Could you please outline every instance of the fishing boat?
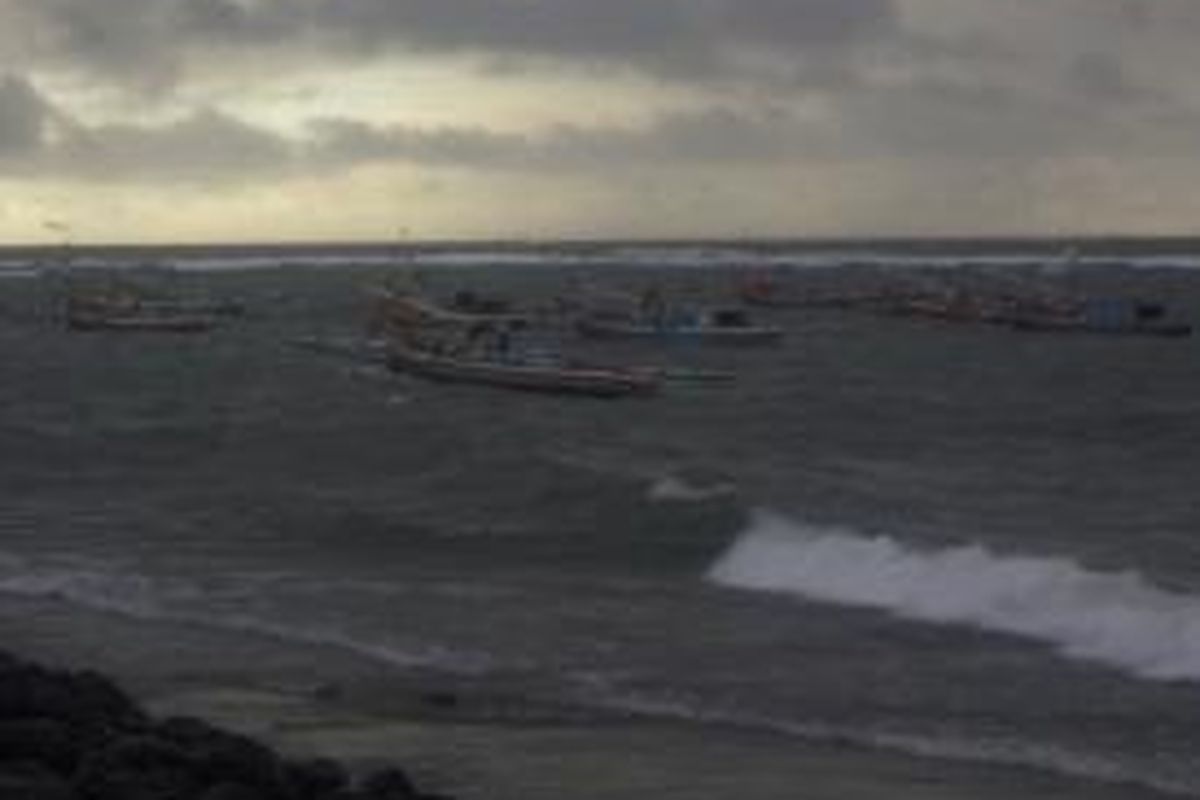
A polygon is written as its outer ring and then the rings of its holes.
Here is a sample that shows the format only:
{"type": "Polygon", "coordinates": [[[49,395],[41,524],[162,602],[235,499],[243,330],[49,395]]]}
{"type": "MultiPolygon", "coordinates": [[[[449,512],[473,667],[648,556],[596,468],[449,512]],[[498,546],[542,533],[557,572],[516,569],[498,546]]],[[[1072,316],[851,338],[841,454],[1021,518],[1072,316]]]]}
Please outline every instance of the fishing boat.
{"type": "Polygon", "coordinates": [[[782,328],[754,323],[745,309],[740,307],[697,308],[672,302],[656,287],[649,287],[638,294],[622,291],[591,289],[575,322],[575,328],[582,335],[590,338],[721,344],[756,345],[775,343],[783,336],[782,328]]]}
{"type": "Polygon", "coordinates": [[[515,327],[527,324],[528,320],[525,315],[499,309],[493,305],[485,309],[477,306],[461,307],[446,307],[417,292],[386,287],[372,290],[369,327],[375,332],[402,330],[421,325],[468,326],[483,324],[515,327]]]}
{"type": "Polygon", "coordinates": [[[577,320],[576,327],[581,334],[591,338],[691,342],[711,344],[760,345],[777,343],[783,336],[782,328],[752,323],[744,312],[739,309],[709,311],[703,314],[645,318],[602,315],[586,315],[577,320]]]}
{"type": "Polygon", "coordinates": [[[1072,308],[1054,314],[1041,312],[1016,314],[1000,320],[1019,330],[1061,332],[1081,332],[1120,335],[1144,335],[1166,337],[1184,337],[1192,335],[1192,326],[1186,322],[1170,316],[1166,307],[1160,303],[1133,301],[1123,298],[1088,299],[1072,308]]]}
{"type": "Polygon", "coordinates": [[[657,390],[659,381],[653,374],[637,370],[606,367],[578,366],[556,359],[505,358],[447,353],[408,342],[395,341],[387,349],[386,364],[394,371],[410,373],[441,381],[481,384],[524,391],[604,397],[617,397],[651,394],[657,390]]]}
{"type": "Polygon", "coordinates": [[[134,294],[122,291],[98,292],[86,292],[75,291],[68,296],[66,307],[66,325],[71,331],[161,332],[189,333],[206,331],[218,324],[215,314],[190,309],[186,306],[163,302],[147,303],[134,294]]]}

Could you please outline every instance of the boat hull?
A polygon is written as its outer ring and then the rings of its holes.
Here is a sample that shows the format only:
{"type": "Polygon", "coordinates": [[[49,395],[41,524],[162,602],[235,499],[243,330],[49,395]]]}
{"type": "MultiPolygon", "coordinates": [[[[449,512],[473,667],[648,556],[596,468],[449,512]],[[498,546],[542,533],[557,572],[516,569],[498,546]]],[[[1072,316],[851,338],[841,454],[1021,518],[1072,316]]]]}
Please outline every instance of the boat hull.
{"type": "Polygon", "coordinates": [[[215,320],[207,316],[93,316],[75,315],[68,318],[67,325],[70,330],[81,331],[152,332],[190,333],[208,331],[216,325],[215,320]]]}
{"type": "Polygon", "coordinates": [[[782,329],[762,326],[733,327],[709,326],[656,326],[619,323],[584,319],[577,322],[577,329],[581,334],[592,338],[671,342],[692,342],[717,345],[765,345],[779,343],[783,334],[782,329]]]}
{"type": "Polygon", "coordinates": [[[410,373],[441,381],[479,384],[530,392],[610,397],[650,394],[657,390],[658,381],[652,375],[608,369],[560,367],[460,360],[406,347],[393,347],[387,354],[386,363],[393,371],[410,373]]]}

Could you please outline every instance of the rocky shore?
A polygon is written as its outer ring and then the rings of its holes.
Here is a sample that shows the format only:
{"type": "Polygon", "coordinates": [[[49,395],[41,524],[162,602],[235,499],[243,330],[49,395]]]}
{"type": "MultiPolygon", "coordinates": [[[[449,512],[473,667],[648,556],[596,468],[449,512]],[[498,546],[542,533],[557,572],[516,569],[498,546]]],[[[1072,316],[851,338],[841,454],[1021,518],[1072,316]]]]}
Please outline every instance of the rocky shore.
{"type": "Polygon", "coordinates": [[[54,669],[0,651],[0,798],[7,800],[447,800],[442,796],[418,791],[401,768],[393,766],[358,774],[332,759],[289,759],[260,742],[190,716],[153,717],[111,680],[95,671],[54,669]]]}

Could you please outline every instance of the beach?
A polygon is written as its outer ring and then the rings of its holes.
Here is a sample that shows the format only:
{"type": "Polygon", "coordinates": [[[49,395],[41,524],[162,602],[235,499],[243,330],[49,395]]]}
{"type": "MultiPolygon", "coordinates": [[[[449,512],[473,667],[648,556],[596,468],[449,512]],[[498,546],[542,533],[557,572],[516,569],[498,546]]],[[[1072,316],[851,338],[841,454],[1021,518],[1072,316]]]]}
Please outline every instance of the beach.
{"type": "Polygon", "coordinates": [[[1054,800],[1154,800],[1158,793],[1007,768],[947,770],[944,763],[847,742],[809,742],[756,730],[709,730],[691,725],[618,714],[603,719],[577,709],[526,707],[519,699],[481,696],[463,692],[445,675],[404,676],[327,648],[302,649],[213,632],[173,633],[120,624],[104,617],[81,621],[77,610],[41,602],[5,608],[0,616],[7,643],[38,655],[43,664],[72,669],[100,669],[120,680],[155,718],[200,718],[226,730],[248,735],[292,759],[335,759],[357,776],[399,765],[424,790],[465,800],[641,797],[836,800],[1002,800],[1015,797],[1054,800]],[[79,628],[91,630],[96,638],[88,643],[79,628]]]}

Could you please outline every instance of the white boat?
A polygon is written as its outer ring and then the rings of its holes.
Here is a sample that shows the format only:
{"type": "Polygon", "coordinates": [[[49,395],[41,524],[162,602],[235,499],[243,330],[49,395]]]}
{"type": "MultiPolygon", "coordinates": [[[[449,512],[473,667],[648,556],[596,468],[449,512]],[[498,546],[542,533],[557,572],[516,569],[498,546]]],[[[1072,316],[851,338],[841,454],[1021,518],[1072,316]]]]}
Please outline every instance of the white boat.
{"type": "Polygon", "coordinates": [[[657,376],[645,371],[607,367],[577,366],[554,360],[541,361],[446,354],[396,341],[387,350],[386,363],[391,369],[443,381],[482,384],[517,390],[549,393],[614,397],[652,394],[658,389],[659,382],[657,376]]]}
{"type": "Polygon", "coordinates": [[[741,345],[760,345],[777,343],[784,335],[780,327],[754,324],[741,309],[719,309],[702,314],[674,317],[630,317],[603,315],[586,315],[577,320],[576,327],[581,334],[595,338],[690,342],[741,345]]]}

